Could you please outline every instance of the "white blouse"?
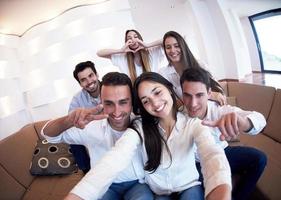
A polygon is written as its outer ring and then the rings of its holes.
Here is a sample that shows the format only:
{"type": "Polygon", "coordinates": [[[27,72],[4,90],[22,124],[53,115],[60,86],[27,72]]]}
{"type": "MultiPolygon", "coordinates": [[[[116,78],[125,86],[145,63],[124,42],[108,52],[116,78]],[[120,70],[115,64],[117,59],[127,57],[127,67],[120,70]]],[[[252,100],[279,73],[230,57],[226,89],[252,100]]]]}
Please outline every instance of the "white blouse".
{"type": "MultiPolygon", "coordinates": [[[[217,186],[223,184],[227,184],[231,186],[231,174],[228,162],[223,150],[215,142],[213,137],[210,133],[209,128],[201,125],[201,120],[189,118],[178,111],[176,124],[167,140],[167,144],[172,156],[172,161],[167,151],[164,147],[161,157],[161,163],[154,173],[145,172],[145,181],[156,194],[161,195],[182,191],[196,185],[201,184],[198,180],[199,176],[195,165],[194,144],[198,146],[198,152],[201,160],[202,172],[204,177],[205,197],[217,186]]],[[[114,178],[123,170],[138,151],[141,151],[144,166],[147,161],[147,156],[144,142],[139,149],[141,141],[137,133],[132,129],[128,129],[116,143],[112,150],[107,153],[95,167],[91,169],[79,183],[75,187],[71,192],[85,199],[98,199],[103,195],[114,178]]],[[[141,122],[138,123],[139,132],[143,138],[143,132],[141,126],[141,122]]]]}

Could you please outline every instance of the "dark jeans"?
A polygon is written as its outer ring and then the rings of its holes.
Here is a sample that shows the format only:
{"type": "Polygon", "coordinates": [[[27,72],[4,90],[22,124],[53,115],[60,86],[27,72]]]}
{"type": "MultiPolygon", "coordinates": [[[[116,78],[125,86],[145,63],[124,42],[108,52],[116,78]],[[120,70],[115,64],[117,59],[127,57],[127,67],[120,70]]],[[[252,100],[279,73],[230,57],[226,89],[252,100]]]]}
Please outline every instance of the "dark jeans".
{"type": "MultiPolygon", "coordinates": [[[[267,158],[265,154],[259,150],[251,147],[237,146],[229,146],[225,149],[225,153],[230,165],[232,175],[239,175],[238,181],[232,191],[233,200],[245,200],[249,198],[249,196],[255,187],[258,180],[262,174],[267,163],[267,158]]],[[[200,175],[200,180],[203,180],[201,172],[201,168],[200,163],[196,163],[197,168],[200,175]]]]}
{"type": "Polygon", "coordinates": [[[80,145],[70,145],[71,149],[71,151],[79,168],[80,169],[86,174],[90,169],[90,159],[87,151],[85,147],[86,146],[80,145]]]}
{"type": "Polygon", "coordinates": [[[142,184],[137,181],[139,180],[135,180],[135,181],[124,182],[120,183],[112,183],[108,190],[107,191],[100,200],[147,200],[153,200],[154,196],[147,184],[142,184]]]}
{"type": "Polygon", "coordinates": [[[204,200],[204,192],[202,186],[203,185],[196,185],[181,192],[170,194],[172,195],[155,195],[155,200],[204,200]]]}

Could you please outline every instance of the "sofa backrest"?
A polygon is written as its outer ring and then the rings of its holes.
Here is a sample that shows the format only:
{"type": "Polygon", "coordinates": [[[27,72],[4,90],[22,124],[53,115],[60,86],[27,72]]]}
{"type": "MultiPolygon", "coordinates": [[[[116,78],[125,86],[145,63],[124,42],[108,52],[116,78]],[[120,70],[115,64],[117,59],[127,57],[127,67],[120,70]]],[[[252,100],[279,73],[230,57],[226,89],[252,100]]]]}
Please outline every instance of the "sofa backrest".
{"type": "Polygon", "coordinates": [[[274,87],[258,85],[236,82],[228,82],[227,87],[228,91],[228,95],[236,97],[236,101],[237,105],[238,106],[245,110],[253,111],[257,111],[263,114],[266,119],[268,119],[268,118],[272,105],[276,89],[274,87]]]}
{"type": "Polygon", "coordinates": [[[32,182],[34,178],[29,172],[30,165],[35,147],[37,142],[39,133],[45,121],[30,124],[25,126],[17,132],[4,139],[0,141],[0,191],[1,197],[8,199],[21,199],[25,192],[32,182]]]}
{"type": "Polygon", "coordinates": [[[223,89],[226,96],[228,96],[228,90],[227,85],[227,81],[219,81],[219,83],[223,89]]]}
{"type": "Polygon", "coordinates": [[[267,125],[264,131],[264,135],[265,134],[272,138],[280,143],[281,143],[281,89],[277,89],[275,95],[274,101],[270,113],[269,117],[267,121],[267,125]]]}

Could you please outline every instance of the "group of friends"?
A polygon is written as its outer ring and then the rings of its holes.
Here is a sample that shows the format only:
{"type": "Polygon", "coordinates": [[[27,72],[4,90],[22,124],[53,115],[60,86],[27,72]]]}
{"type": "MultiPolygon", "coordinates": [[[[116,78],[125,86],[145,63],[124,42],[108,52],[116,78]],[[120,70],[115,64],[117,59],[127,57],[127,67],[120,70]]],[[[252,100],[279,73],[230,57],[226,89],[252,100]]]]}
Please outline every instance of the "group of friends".
{"type": "Polygon", "coordinates": [[[65,198],[66,200],[85,199],[118,200],[148,200],[152,199],[163,200],[175,199],[186,200],[208,199],[239,200],[248,199],[266,165],[267,159],[265,154],[259,150],[251,147],[241,146],[229,146],[227,141],[237,137],[240,133],[252,135],[258,134],[266,125],[266,121],[263,115],[254,111],[246,111],[234,106],[226,105],[226,99],[223,89],[203,64],[196,60],[182,36],[174,31],[167,32],[162,39],[148,44],[144,42],[139,32],[135,30],[127,30],[125,36],[125,45],[119,49],[104,49],[97,52],[98,56],[110,59],[115,66],[119,67],[121,72],[110,72],[104,75],[100,81],[94,63],[90,61],[83,62],[76,65],[73,75],[83,89],[74,96],[70,105],[68,115],[47,122],[40,133],[50,142],[55,143],[63,142],[71,144],[73,154],[79,167],[85,174],[81,181],[75,186],[65,198]],[[233,175],[239,175],[239,180],[232,189],[232,179],[233,175]],[[159,66],[165,56],[169,63],[165,68],[159,66]]]}

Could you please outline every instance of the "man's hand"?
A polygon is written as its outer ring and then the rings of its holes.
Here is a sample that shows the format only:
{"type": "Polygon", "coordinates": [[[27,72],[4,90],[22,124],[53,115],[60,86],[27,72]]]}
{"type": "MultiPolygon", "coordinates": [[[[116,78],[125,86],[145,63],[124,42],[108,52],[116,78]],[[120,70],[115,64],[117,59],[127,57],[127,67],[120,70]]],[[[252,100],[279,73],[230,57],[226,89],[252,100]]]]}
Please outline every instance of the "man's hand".
{"type": "Polygon", "coordinates": [[[67,120],[74,126],[81,129],[85,128],[85,126],[89,123],[94,120],[98,120],[103,119],[108,117],[108,115],[107,114],[103,114],[103,108],[102,104],[99,105],[93,108],[89,108],[87,109],[83,108],[79,108],[75,110],[69,114],[67,120]]]}
{"type": "Polygon", "coordinates": [[[218,127],[221,133],[220,140],[229,140],[236,137],[236,136],[240,134],[240,132],[245,132],[252,128],[252,124],[250,121],[247,117],[243,117],[238,114],[239,113],[233,112],[231,113],[229,113],[223,116],[218,120],[214,121],[204,120],[203,119],[202,124],[211,127],[218,127]]]}

